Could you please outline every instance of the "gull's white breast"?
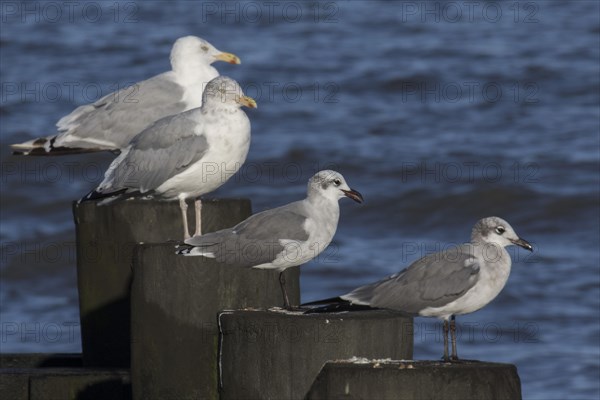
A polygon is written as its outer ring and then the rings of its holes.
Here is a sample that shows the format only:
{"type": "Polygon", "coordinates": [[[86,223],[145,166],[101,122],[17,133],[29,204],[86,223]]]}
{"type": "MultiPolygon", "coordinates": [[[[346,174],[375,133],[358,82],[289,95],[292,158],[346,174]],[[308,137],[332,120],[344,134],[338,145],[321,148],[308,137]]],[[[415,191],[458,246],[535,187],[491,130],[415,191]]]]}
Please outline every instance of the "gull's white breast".
{"type": "Polygon", "coordinates": [[[169,199],[198,197],[214,190],[221,186],[239,170],[244,162],[249,151],[250,139],[250,123],[244,112],[239,110],[233,115],[229,115],[231,119],[212,121],[211,128],[202,133],[206,135],[208,145],[208,149],[202,158],[180,173],[169,179],[159,186],[156,191],[161,197],[169,199]]]}

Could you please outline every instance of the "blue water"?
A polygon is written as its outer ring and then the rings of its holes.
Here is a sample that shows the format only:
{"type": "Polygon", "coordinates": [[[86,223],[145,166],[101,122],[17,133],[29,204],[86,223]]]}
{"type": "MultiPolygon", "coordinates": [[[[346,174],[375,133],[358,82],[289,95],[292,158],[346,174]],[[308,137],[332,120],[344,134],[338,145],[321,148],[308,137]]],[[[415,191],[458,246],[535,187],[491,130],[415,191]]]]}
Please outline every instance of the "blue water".
{"type": "MultiPolygon", "coordinates": [[[[51,133],[55,122],[78,105],[167,69],[170,46],[177,37],[194,33],[241,57],[242,66],[216,65],[220,72],[236,78],[260,106],[249,112],[253,130],[252,148],[242,173],[213,194],[218,197],[244,196],[252,199],[254,210],[263,210],[303,197],[307,178],[321,168],[337,168],[366,199],[364,206],[343,200],[339,232],[327,254],[302,268],[302,299],[306,301],[332,296],[399,270],[422,255],[468,239],[471,227],[481,216],[498,215],[508,220],[519,234],[536,245],[535,254],[512,248],[515,262],[509,282],[500,296],[485,309],[458,319],[461,331],[459,349],[461,357],[517,364],[526,399],[599,398],[600,365],[599,152],[600,88],[600,12],[597,0],[517,2],[385,2],[381,1],[285,2],[105,2],[2,2],[0,39],[1,95],[0,117],[1,191],[1,351],[80,351],[75,266],[74,228],[70,203],[94,186],[113,157],[109,154],[26,160],[9,156],[8,144],[51,133]]],[[[415,358],[439,358],[442,350],[438,322],[417,318],[415,358]]]]}

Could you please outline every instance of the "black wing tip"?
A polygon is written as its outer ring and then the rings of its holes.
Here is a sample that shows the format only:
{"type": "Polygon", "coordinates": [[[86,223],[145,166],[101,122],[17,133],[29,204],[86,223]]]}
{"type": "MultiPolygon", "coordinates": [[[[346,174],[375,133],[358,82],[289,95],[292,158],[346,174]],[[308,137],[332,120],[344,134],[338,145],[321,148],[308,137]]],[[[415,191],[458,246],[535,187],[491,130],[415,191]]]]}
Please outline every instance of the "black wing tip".
{"type": "Polygon", "coordinates": [[[187,255],[191,253],[191,250],[195,247],[190,245],[184,244],[180,244],[176,246],[175,245],[177,255],[187,255]]]}
{"type": "Polygon", "coordinates": [[[84,202],[89,201],[97,200],[105,198],[110,196],[104,196],[104,194],[96,191],[97,190],[93,190],[80,199],[79,202],[80,203],[84,202]]]}
{"type": "Polygon", "coordinates": [[[324,305],[336,303],[347,303],[347,301],[342,299],[341,297],[333,297],[331,298],[318,300],[310,302],[304,303],[300,306],[305,306],[324,305]]]}
{"type": "Polygon", "coordinates": [[[86,195],[80,199],[78,203],[80,203],[90,201],[100,200],[112,197],[117,197],[126,192],[127,190],[126,188],[111,192],[100,192],[94,189],[86,195]]]}
{"type": "Polygon", "coordinates": [[[304,312],[304,314],[316,314],[331,313],[352,312],[363,311],[376,310],[378,309],[365,305],[353,304],[349,302],[345,301],[346,302],[338,303],[328,304],[324,306],[312,308],[304,312]]]}
{"type": "Polygon", "coordinates": [[[322,305],[319,307],[315,307],[311,308],[304,312],[304,314],[336,313],[354,311],[376,310],[375,308],[365,305],[354,304],[347,300],[345,300],[340,297],[334,297],[327,299],[319,300],[302,304],[301,307],[310,306],[317,306],[322,305]]]}
{"type": "Polygon", "coordinates": [[[92,149],[85,149],[75,148],[71,149],[62,147],[60,148],[53,148],[48,151],[44,148],[36,148],[29,150],[13,150],[11,155],[20,156],[54,156],[75,155],[96,152],[104,151],[106,150],[92,149]]]}

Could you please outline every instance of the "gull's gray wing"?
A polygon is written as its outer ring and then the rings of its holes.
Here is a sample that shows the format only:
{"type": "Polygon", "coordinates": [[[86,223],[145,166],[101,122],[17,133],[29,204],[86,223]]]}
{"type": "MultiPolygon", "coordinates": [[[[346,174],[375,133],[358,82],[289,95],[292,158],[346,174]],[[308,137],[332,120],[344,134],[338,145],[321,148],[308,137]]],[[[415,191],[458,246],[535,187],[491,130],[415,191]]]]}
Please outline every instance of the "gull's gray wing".
{"type": "Polygon", "coordinates": [[[254,240],[261,240],[284,239],[302,241],[307,240],[309,236],[303,226],[307,218],[303,204],[300,200],[274,209],[263,211],[252,216],[234,227],[234,231],[240,236],[254,240]]]}
{"type": "Polygon", "coordinates": [[[211,253],[220,262],[239,267],[251,267],[275,261],[276,256],[284,251],[285,247],[280,240],[289,240],[303,242],[308,240],[309,234],[304,227],[307,217],[304,211],[303,203],[299,201],[277,208],[261,212],[250,217],[234,227],[188,239],[185,243],[197,247],[205,253],[211,253]]]}
{"type": "Polygon", "coordinates": [[[368,305],[372,307],[392,309],[416,314],[427,307],[440,307],[457,299],[474,286],[478,279],[480,267],[478,262],[473,256],[471,245],[466,244],[447,251],[431,254],[418,260],[402,271],[375,283],[360,287],[340,298],[358,304],[368,305]]]}
{"type": "Polygon", "coordinates": [[[142,132],[133,139],[130,146],[113,163],[109,169],[102,190],[136,189],[143,193],[156,189],[167,180],[185,170],[191,165],[202,158],[208,149],[208,145],[205,135],[193,133],[202,131],[202,123],[189,117],[199,109],[194,109],[180,114],[163,118],[142,132]]]}
{"type": "Polygon", "coordinates": [[[186,105],[183,100],[184,88],[175,81],[172,73],[167,72],[109,94],[91,104],[81,106],[57,122],[58,133],[54,146],[109,149],[124,149],[135,136],[160,118],[185,111],[186,105]]]}

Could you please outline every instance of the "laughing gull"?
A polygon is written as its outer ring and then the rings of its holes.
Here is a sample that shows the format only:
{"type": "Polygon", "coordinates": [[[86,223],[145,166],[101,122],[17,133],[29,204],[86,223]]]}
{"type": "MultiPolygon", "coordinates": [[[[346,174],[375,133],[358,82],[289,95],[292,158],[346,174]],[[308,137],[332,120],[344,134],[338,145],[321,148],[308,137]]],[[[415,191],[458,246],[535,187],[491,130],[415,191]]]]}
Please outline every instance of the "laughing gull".
{"type": "Polygon", "coordinates": [[[192,238],[184,242],[191,247],[179,251],[180,254],[210,257],[230,266],[266,269],[275,269],[280,271],[279,278],[285,308],[290,308],[283,272],[287,268],[303,264],[317,256],[329,245],[336,231],[339,218],[339,199],[346,196],[360,203],[364,200],[362,195],[349,187],[340,173],[330,170],[323,170],[311,177],[308,183],[307,196],[304,200],[298,201],[253,215],[234,227],[192,238]]]}
{"type": "Polygon", "coordinates": [[[201,93],[208,82],[219,75],[217,70],[210,65],[216,61],[223,61],[234,64],[240,64],[240,59],[233,54],[220,51],[203,39],[193,36],[187,36],[178,39],[173,45],[170,58],[172,70],[107,95],[93,103],[79,107],[58,121],[57,126],[58,134],[29,141],[11,146],[16,155],[55,155],[81,153],[107,150],[114,151],[122,151],[135,136],[154,122],[164,117],[200,107],[202,103],[201,93]]]}
{"type": "Polygon", "coordinates": [[[506,221],[497,217],[488,217],[478,221],[472,231],[471,242],[440,252],[428,255],[416,261],[402,271],[377,282],[357,288],[349,293],[336,298],[307,303],[304,305],[324,304],[329,303],[335,305],[309,310],[308,312],[327,312],[348,309],[343,306],[354,305],[395,310],[418,316],[435,317],[444,320],[444,361],[457,360],[455,316],[474,312],[484,307],[498,295],[506,283],[511,269],[511,258],[505,247],[514,244],[533,252],[531,244],[520,238],[506,221]],[[452,357],[448,358],[448,330],[452,333],[452,357]]]}
{"type": "MultiPolygon", "coordinates": [[[[220,76],[210,81],[203,94],[203,106],[195,109],[161,119],[136,136],[131,143],[110,165],[101,184],[97,188],[82,199],[82,201],[106,198],[117,198],[141,196],[149,196],[163,200],[179,200],[183,221],[184,239],[189,238],[186,199],[199,197],[218,188],[237,172],[246,159],[250,143],[250,122],[246,114],[241,110],[241,106],[256,108],[255,100],[244,95],[238,83],[231,78],[220,76]]],[[[200,214],[201,202],[196,200],[196,236],[201,233],[201,223],[200,214]]]]}

